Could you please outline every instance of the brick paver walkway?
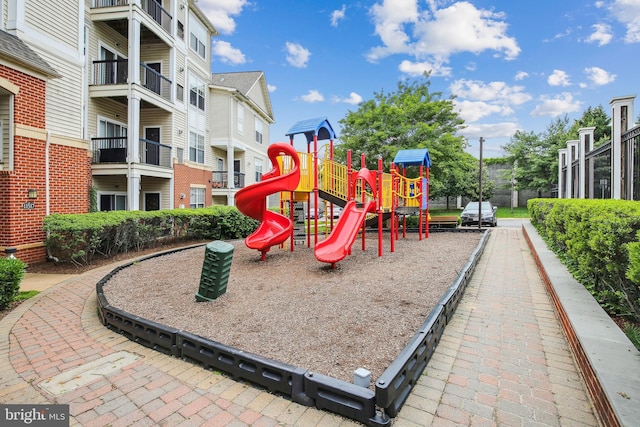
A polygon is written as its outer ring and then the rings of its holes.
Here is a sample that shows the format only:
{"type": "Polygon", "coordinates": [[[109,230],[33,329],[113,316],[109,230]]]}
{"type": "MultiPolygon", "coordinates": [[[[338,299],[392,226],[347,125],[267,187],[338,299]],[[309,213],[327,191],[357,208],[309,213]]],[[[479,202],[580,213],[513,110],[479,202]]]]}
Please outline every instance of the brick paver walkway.
{"type": "MultiPolygon", "coordinates": [[[[306,407],[180,360],[143,347],[103,327],[96,316],[95,283],[112,269],[113,265],[91,271],[48,290],[24,304],[0,322],[0,403],[69,403],[72,425],[94,426],[197,425],[220,426],[355,426],[359,424],[324,411],[306,407]]],[[[415,426],[494,425],[519,426],[597,426],[583,386],[520,229],[494,229],[472,280],[430,363],[393,425],[399,427],[415,426]]]]}

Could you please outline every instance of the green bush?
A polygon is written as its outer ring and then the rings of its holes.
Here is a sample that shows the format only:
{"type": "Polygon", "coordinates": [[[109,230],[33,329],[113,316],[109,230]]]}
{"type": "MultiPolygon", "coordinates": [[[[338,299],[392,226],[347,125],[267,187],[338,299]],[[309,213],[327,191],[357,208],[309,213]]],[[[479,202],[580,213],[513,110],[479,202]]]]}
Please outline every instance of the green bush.
{"type": "Polygon", "coordinates": [[[574,275],[592,294],[609,314],[626,316],[636,321],[640,319],[640,203],[631,201],[610,200],[544,199],[532,199],[528,203],[532,223],[539,231],[542,236],[574,275]]]}
{"type": "Polygon", "coordinates": [[[214,206],[200,209],[153,211],[117,211],[80,214],[54,214],[44,218],[44,230],[46,234],[45,245],[49,256],[61,262],[70,262],[80,265],[89,265],[95,256],[109,257],[119,253],[125,253],[156,246],[161,241],[232,239],[244,237],[256,229],[258,222],[241,214],[235,207],[225,206],[214,206]]]}
{"type": "Polygon", "coordinates": [[[6,309],[15,300],[19,293],[19,287],[25,273],[26,264],[15,258],[0,258],[0,309],[6,309]]]}

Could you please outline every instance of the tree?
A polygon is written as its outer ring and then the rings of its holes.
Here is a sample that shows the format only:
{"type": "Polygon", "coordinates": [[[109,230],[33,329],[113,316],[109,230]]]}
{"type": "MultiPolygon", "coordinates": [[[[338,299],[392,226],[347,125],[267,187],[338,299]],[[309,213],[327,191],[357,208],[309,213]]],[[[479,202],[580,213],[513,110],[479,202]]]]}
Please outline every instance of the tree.
{"type": "Polygon", "coordinates": [[[432,164],[430,173],[432,198],[444,195],[445,182],[454,182],[456,177],[463,177],[465,167],[463,159],[465,140],[461,137],[454,134],[463,127],[464,122],[454,110],[452,99],[443,99],[440,92],[430,93],[429,73],[424,73],[424,79],[399,81],[396,92],[384,92],[374,93],[374,99],[362,102],[355,112],[349,111],[345,117],[339,121],[341,128],[341,143],[336,147],[335,155],[338,160],[345,161],[347,150],[351,150],[353,158],[357,158],[364,152],[368,169],[377,169],[377,161],[380,156],[384,165],[390,165],[399,149],[428,148],[432,164]]]}
{"type": "Polygon", "coordinates": [[[597,147],[611,140],[611,120],[601,104],[600,106],[594,108],[590,106],[583,113],[580,119],[574,121],[574,123],[570,130],[571,139],[578,139],[579,135],[579,129],[587,127],[595,127],[594,134],[594,147],[597,147]]]}

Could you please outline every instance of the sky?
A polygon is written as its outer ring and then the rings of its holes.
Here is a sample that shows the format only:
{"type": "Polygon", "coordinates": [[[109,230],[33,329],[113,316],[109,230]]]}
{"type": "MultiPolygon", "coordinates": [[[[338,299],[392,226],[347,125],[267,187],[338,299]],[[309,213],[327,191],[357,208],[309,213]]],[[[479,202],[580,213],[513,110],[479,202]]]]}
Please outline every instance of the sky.
{"type": "MultiPolygon", "coordinates": [[[[639,89],[640,43],[640,0],[476,0],[358,0],[350,2],[327,0],[198,0],[198,6],[212,22],[220,35],[212,38],[212,72],[264,71],[276,122],[270,126],[270,142],[288,141],[287,132],[296,122],[317,117],[327,118],[340,140],[340,120],[351,111],[357,111],[359,102],[374,99],[376,93],[396,91],[399,80],[420,79],[425,70],[430,72],[430,93],[440,92],[443,98],[454,96],[455,109],[465,121],[465,128],[459,133],[469,141],[467,151],[478,157],[479,138],[484,137],[483,157],[502,157],[505,153],[503,148],[517,131],[541,133],[557,118],[578,119],[588,107],[602,106],[609,115],[611,98],[638,94],[639,89]]],[[[306,140],[301,134],[294,140],[297,150],[307,151],[306,140]]]]}

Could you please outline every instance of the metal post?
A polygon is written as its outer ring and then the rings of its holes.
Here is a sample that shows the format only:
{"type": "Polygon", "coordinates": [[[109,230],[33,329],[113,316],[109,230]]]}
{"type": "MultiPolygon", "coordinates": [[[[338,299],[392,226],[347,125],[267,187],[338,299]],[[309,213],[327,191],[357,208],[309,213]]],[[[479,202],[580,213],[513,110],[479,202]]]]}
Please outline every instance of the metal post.
{"type": "Polygon", "coordinates": [[[481,229],[482,213],[482,180],[483,158],[482,160],[483,152],[483,146],[484,138],[480,136],[479,143],[480,143],[479,148],[479,209],[478,224],[478,228],[481,229]]]}

